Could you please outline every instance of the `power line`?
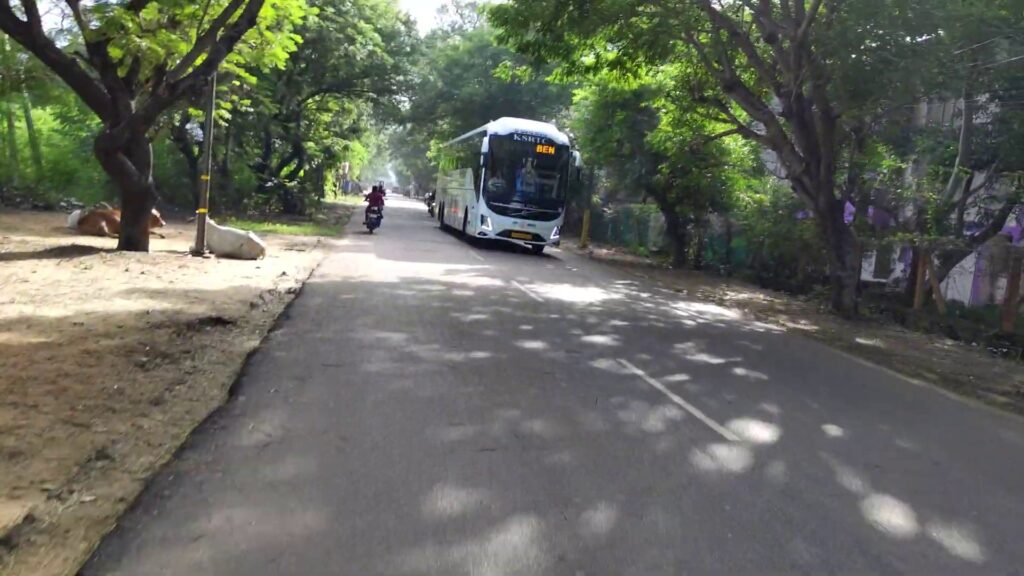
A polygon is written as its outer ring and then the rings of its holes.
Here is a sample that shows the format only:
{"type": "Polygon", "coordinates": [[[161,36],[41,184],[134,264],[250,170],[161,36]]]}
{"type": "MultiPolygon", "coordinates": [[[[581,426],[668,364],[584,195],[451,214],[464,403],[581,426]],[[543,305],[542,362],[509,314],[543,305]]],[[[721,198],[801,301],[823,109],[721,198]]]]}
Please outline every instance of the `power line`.
{"type": "Polygon", "coordinates": [[[1024,60],[1024,54],[1014,57],[1001,61],[989,64],[980,67],[984,69],[996,67],[1001,65],[1023,60],[1024,60]]]}

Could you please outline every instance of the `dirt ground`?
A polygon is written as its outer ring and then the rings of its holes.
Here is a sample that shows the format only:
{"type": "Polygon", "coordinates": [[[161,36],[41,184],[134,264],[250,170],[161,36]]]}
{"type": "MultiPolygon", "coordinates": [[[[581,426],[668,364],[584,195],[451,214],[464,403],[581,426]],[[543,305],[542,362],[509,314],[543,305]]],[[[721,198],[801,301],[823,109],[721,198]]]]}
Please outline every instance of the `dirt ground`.
{"type": "Polygon", "coordinates": [[[1004,410],[1024,415],[1024,363],[996,357],[980,347],[967,345],[939,336],[911,331],[884,319],[868,318],[851,322],[831,314],[817,302],[763,289],[741,281],[693,271],[667,269],[647,259],[604,248],[595,247],[585,251],[572,244],[569,249],[608,264],[622,267],[678,293],[742,311],[750,318],[777,325],[823,342],[850,355],[873,363],[910,378],[1004,410]]]}
{"type": "Polygon", "coordinates": [[[268,258],[255,262],[188,257],[193,228],[175,223],[164,229],[167,239],[153,238],[150,255],[113,252],[116,240],[78,236],[66,229],[64,214],[0,211],[0,573],[12,576],[64,575],[74,572],[141,489],[148,477],[178,449],[190,431],[224,400],[240,368],[322,257],[320,238],[266,235],[268,258]]]}

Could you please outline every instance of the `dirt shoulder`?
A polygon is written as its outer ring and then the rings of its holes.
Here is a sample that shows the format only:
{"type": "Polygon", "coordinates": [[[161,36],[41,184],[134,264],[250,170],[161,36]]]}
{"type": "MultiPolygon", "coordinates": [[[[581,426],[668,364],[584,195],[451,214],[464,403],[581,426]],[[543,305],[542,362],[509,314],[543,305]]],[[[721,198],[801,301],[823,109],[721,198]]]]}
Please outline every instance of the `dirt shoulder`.
{"type": "Polygon", "coordinates": [[[881,366],[910,378],[1004,410],[1024,415],[1024,366],[1017,361],[998,358],[980,347],[967,345],[939,336],[912,331],[883,320],[868,318],[856,321],[847,321],[827,312],[817,302],[763,289],[741,281],[692,271],[666,269],[646,259],[599,247],[581,251],[574,243],[565,248],[603,263],[625,269],[682,295],[740,310],[749,318],[778,325],[789,331],[813,338],[851,355],[881,366]]]}
{"type": "Polygon", "coordinates": [[[196,426],[226,399],[229,389],[250,352],[256,348],[321,259],[326,238],[265,235],[269,257],[256,262],[193,258],[186,255],[192,238],[192,226],[172,224],[165,229],[167,239],[153,239],[150,255],[113,252],[116,240],[77,236],[65,228],[64,214],[0,211],[0,573],[11,576],[72,575],[141,489],[146,481],[176,450],[196,426]]]}

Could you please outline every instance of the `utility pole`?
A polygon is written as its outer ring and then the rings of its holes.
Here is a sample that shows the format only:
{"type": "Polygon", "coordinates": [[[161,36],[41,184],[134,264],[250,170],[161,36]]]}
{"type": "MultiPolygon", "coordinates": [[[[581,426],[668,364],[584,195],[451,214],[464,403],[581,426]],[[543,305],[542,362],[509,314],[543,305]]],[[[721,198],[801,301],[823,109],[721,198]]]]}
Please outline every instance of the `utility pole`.
{"type": "Polygon", "coordinates": [[[1002,306],[1001,317],[1001,331],[1007,334],[1013,333],[1016,326],[1020,303],[1022,266],[1024,266],[1024,251],[1017,249],[1011,243],[1009,247],[1010,265],[1006,292],[1002,306]]]}
{"type": "Polygon", "coordinates": [[[199,197],[199,205],[196,211],[196,239],[191,251],[192,256],[206,256],[206,225],[209,208],[209,197],[213,158],[213,144],[214,116],[216,96],[217,75],[215,71],[210,80],[209,95],[205,117],[205,134],[203,144],[204,150],[199,179],[200,192],[199,197]]]}

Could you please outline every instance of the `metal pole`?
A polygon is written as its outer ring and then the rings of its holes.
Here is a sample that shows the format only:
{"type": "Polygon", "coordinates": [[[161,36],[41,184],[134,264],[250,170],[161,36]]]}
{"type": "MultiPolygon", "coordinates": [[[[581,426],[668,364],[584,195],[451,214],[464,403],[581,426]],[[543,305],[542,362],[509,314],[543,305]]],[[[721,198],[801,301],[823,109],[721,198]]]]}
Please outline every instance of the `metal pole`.
{"type": "Polygon", "coordinates": [[[213,158],[213,139],[217,76],[216,71],[211,77],[209,89],[209,97],[205,114],[204,154],[201,163],[199,206],[196,211],[196,238],[191,254],[195,256],[202,256],[206,254],[206,224],[209,207],[209,197],[213,158]]]}

